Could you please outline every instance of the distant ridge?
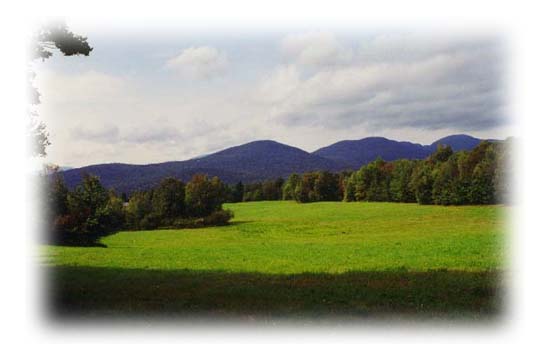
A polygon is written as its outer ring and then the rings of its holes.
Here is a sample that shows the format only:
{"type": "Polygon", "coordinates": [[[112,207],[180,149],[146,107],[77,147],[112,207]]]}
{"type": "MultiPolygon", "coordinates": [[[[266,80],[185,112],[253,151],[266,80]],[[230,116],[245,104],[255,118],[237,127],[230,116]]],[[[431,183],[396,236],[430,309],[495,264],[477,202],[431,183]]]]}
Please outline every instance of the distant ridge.
{"type": "Polygon", "coordinates": [[[374,160],[379,157],[387,161],[391,161],[399,159],[424,159],[434,152],[437,148],[437,144],[448,145],[455,151],[468,150],[472,149],[479,144],[482,140],[468,135],[461,134],[448,136],[435,141],[430,145],[424,145],[403,141],[398,141],[392,140],[382,137],[369,137],[357,140],[349,140],[341,141],[317,150],[312,153],[334,161],[349,164],[355,169],[374,160]]]}
{"type": "Polygon", "coordinates": [[[430,147],[432,151],[437,149],[437,145],[439,144],[451,146],[454,152],[465,150],[470,150],[479,144],[482,140],[468,135],[462,134],[457,135],[451,135],[440,139],[432,143],[430,147]]]}
{"type": "Polygon", "coordinates": [[[89,173],[99,176],[103,185],[108,188],[112,188],[119,192],[129,193],[136,190],[147,189],[159,183],[163,178],[171,176],[187,181],[197,172],[220,177],[224,182],[233,183],[240,181],[248,183],[281,177],[286,177],[294,172],[299,173],[311,171],[326,170],[337,171],[343,168],[341,164],[306,152],[300,149],[269,140],[260,140],[233,147],[205,156],[188,160],[145,165],[134,165],[117,163],[94,165],[61,172],[70,189],[80,183],[83,173],[89,173]]]}
{"type": "Polygon", "coordinates": [[[326,170],[335,172],[347,169],[355,169],[374,160],[379,156],[388,161],[399,159],[421,159],[427,157],[437,148],[437,144],[450,145],[455,151],[473,149],[482,140],[463,134],[441,138],[430,145],[424,145],[403,141],[396,141],[381,137],[370,137],[358,140],[347,140],[335,143],[311,153],[301,149],[270,140],[260,140],[232,147],[210,154],[183,161],[175,161],[143,165],[115,163],[94,165],[66,170],[61,172],[69,188],[74,188],[81,180],[84,172],[99,176],[103,185],[116,191],[130,193],[135,191],[148,189],[156,185],[163,179],[172,176],[187,182],[195,173],[202,173],[212,176],[217,176],[225,182],[232,184],[239,182],[250,183],[281,177],[285,178],[292,173],[302,173],[310,171],[326,170]]]}

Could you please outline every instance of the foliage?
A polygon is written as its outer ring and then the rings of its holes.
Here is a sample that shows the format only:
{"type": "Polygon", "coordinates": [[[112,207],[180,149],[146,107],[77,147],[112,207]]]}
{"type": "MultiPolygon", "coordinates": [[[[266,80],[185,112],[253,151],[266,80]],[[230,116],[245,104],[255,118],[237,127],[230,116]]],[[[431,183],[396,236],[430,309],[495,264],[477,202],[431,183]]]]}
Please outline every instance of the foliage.
{"type": "Polygon", "coordinates": [[[147,191],[133,193],[126,206],[122,197],[117,196],[114,191],[107,191],[101,184],[98,177],[84,174],[82,183],[73,192],[68,189],[60,176],[56,173],[49,177],[48,188],[46,198],[48,207],[47,218],[51,233],[51,242],[75,245],[91,244],[99,240],[99,238],[122,229],[137,230],[149,230],[161,228],[195,227],[227,224],[233,216],[232,212],[220,208],[224,201],[223,184],[215,177],[211,179],[202,175],[197,175],[187,185],[174,178],[166,178],[157,187],[147,191]]]}
{"type": "Polygon", "coordinates": [[[160,220],[163,225],[169,225],[174,219],[184,217],[186,216],[186,209],[185,205],[186,195],[186,185],[181,181],[175,178],[166,178],[153,190],[151,200],[151,211],[160,220]]]}
{"type": "Polygon", "coordinates": [[[206,175],[198,174],[193,176],[191,180],[186,184],[185,191],[185,205],[188,211],[187,214],[192,217],[204,217],[220,209],[224,201],[224,192],[222,183],[217,176],[210,179],[206,175]]]}
{"type": "Polygon", "coordinates": [[[380,157],[365,165],[356,171],[345,171],[334,173],[326,171],[310,172],[301,174],[291,173],[285,181],[281,178],[246,184],[240,182],[232,186],[223,186],[224,200],[231,203],[272,200],[294,200],[301,203],[328,201],[347,201],[392,202],[447,205],[480,204],[494,204],[505,199],[509,199],[508,165],[505,161],[509,158],[509,145],[505,143],[495,143],[484,141],[470,151],[462,151],[454,153],[450,146],[438,145],[433,154],[423,160],[415,160],[401,159],[390,162],[385,161],[380,157]]]}
{"type": "Polygon", "coordinates": [[[230,203],[234,203],[241,202],[243,201],[244,193],[244,186],[241,180],[239,182],[232,186],[228,185],[226,189],[227,196],[226,201],[230,203]]]}
{"type": "Polygon", "coordinates": [[[133,192],[125,208],[121,198],[103,188],[97,177],[86,176],[81,184],[72,193],[58,176],[53,177],[48,195],[51,211],[50,222],[58,240],[62,241],[87,242],[124,227],[133,230],[150,230],[160,228],[193,228],[211,225],[227,224],[232,214],[221,209],[224,202],[242,202],[272,200],[294,200],[300,203],[331,201],[344,201],[393,202],[446,205],[493,204],[509,198],[508,171],[509,144],[483,141],[471,151],[453,152],[450,147],[439,146],[431,156],[424,160],[401,160],[387,162],[379,158],[354,172],[333,173],[325,171],[292,174],[285,180],[280,178],[244,185],[240,182],[233,186],[224,185],[217,177],[210,178],[202,174],[197,174],[186,184],[175,178],[166,178],[157,186],[147,191],[133,192]]]}
{"type": "MultiPolygon", "coordinates": [[[[31,60],[41,59],[43,61],[49,58],[53,55],[53,50],[57,49],[65,56],[83,55],[88,56],[93,49],[89,44],[86,37],[75,34],[68,29],[65,23],[53,23],[40,27],[36,32],[32,40],[32,56],[31,60]]],[[[50,144],[45,124],[35,118],[37,113],[30,111],[30,144],[32,145],[31,152],[32,156],[46,156],[46,147],[50,144]]],[[[29,70],[27,79],[30,104],[35,105],[40,104],[40,93],[32,84],[35,73],[29,70]]]]}
{"type": "Polygon", "coordinates": [[[98,178],[90,175],[85,175],[82,184],[70,193],[59,176],[55,176],[51,183],[49,194],[50,209],[49,214],[53,241],[59,243],[82,244],[92,243],[101,237],[120,229],[124,221],[124,217],[122,201],[113,193],[106,190],[101,184],[98,178]]]}
{"type": "Polygon", "coordinates": [[[389,186],[389,191],[392,201],[407,203],[416,202],[415,195],[410,185],[413,171],[415,167],[416,161],[413,161],[404,159],[393,162],[394,166],[392,175],[389,186]]]}
{"type": "Polygon", "coordinates": [[[282,199],[285,200],[295,200],[296,198],[295,192],[296,188],[300,179],[300,178],[299,174],[293,173],[287,179],[284,183],[283,185],[282,194],[282,199]]]}

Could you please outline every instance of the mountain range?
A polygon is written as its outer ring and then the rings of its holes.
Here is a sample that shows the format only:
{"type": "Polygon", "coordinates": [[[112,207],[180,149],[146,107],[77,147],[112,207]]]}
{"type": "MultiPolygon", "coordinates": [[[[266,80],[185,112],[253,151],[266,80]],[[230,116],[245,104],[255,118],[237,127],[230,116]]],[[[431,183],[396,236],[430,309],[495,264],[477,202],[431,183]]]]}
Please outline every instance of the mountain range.
{"type": "Polygon", "coordinates": [[[137,190],[148,189],[156,185],[163,179],[170,176],[187,181],[196,173],[202,173],[211,176],[217,176],[226,183],[233,184],[241,181],[246,184],[281,177],[285,178],[292,173],[302,173],[310,171],[326,170],[335,172],[347,169],[355,170],[379,157],[387,161],[402,159],[423,159],[435,151],[438,144],[449,145],[456,151],[472,149],[483,140],[462,134],[453,135],[440,139],[429,145],[393,140],[381,137],[369,137],[358,140],[344,140],[309,153],[301,149],[269,140],[256,141],[228,148],[212,154],[183,161],[174,161],[155,164],[137,165],[117,163],[101,164],[69,169],[60,172],[69,188],[73,188],[81,181],[83,174],[87,173],[99,176],[103,185],[118,192],[130,193],[137,190]]]}

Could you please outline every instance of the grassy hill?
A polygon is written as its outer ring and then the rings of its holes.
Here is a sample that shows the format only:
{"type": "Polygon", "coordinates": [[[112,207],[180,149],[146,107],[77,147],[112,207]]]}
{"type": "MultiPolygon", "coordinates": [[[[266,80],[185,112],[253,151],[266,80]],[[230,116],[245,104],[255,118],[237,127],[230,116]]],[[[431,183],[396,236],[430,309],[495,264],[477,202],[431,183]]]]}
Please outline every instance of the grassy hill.
{"type": "Polygon", "coordinates": [[[503,259],[505,232],[503,216],[505,208],[500,206],[477,206],[449,207],[386,203],[325,203],[303,204],[282,201],[227,204],[236,214],[231,226],[200,229],[124,232],[103,238],[104,248],[44,247],[44,266],[51,271],[53,303],[57,310],[74,314],[115,316],[134,315],[156,315],[254,317],[267,321],[279,316],[297,317],[322,316],[347,317],[417,317],[484,317],[495,314],[499,308],[500,273],[504,268],[503,259]]]}

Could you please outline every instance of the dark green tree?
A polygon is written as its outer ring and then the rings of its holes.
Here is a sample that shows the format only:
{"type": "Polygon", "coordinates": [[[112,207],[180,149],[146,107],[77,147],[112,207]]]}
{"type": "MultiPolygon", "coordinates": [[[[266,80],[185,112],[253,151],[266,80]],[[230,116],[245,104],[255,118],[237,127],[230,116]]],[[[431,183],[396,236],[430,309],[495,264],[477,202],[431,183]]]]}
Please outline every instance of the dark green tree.
{"type": "Polygon", "coordinates": [[[447,145],[447,146],[438,143],[436,151],[430,156],[431,160],[436,163],[440,162],[444,162],[448,160],[451,156],[453,153],[453,151],[451,147],[447,145]]]}
{"type": "Polygon", "coordinates": [[[224,200],[223,193],[223,185],[217,176],[210,179],[205,174],[195,174],[187,184],[185,190],[185,204],[187,208],[187,213],[193,217],[204,217],[220,209],[224,200]]]}
{"type": "Polygon", "coordinates": [[[128,205],[126,209],[127,223],[128,228],[133,229],[153,229],[158,227],[159,220],[150,215],[152,215],[152,191],[139,191],[133,193],[129,200],[128,205]]]}
{"type": "Polygon", "coordinates": [[[243,201],[244,191],[244,186],[242,182],[240,180],[234,187],[232,190],[232,202],[241,202],[243,201]]]}
{"type": "Polygon", "coordinates": [[[407,159],[401,159],[393,162],[394,167],[389,186],[390,197],[392,201],[399,202],[405,202],[407,203],[416,201],[414,193],[411,189],[410,184],[413,171],[415,166],[415,162],[407,159]]]}
{"type": "Polygon", "coordinates": [[[99,238],[117,230],[121,226],[120,222],[122,217],[120,211],[122,203],[117,200],[114,192],[110,194],[101,184],[98,177],[85,174],[82,182],[73,192],[69,192],[67,199],[67,214],[56,219],[54,225],[56,230],[55,235],[59,237],[59,241],[77,244],[84,244],[97,241],[99,238]]]}
{"type": "Polygon", "coordinates": [[[314,183],[314,187],[315,199],[319,201],[337,201],[339,196],[339,179],[338,175],[326,171],[317,172],[317,176],[314,183]]]}
{"type": "Polygon", "coordinates": [[[366,200],[371,201],[390,201],[390,195],[389,187],[393,165],[384,161],[379,156],[376,160],[368,164],[367,169],[369,183],[366,186],[366,200]]]}
{"type": "Polygon", "coordinates": [[[164,224],[168,225],[172,223],[174,219],[185,217],[185,183],[175,178],[171,177],[163,180],[158,187],[155,188],[152,199],[152,212],[161,219],[164,224]]]}
{"type": "Polygon", "coordinates": [[[461,196],[459,173],[456,156],[452,156],[445,161],[437,164],[433,172],[432,200],[434,204],[445,205],[456,205],[463,204],[464,200],[461,196]]]}
{"type": "Polygon", "coordinates": [[[416,199],[419,204],[432,204],[432,196],[433,178],[432,171],[433,171],[431,163],[427,161],[423,161],[418,163],[413,172],[411,178],[411,189],[414,193],[416,199]]]}

